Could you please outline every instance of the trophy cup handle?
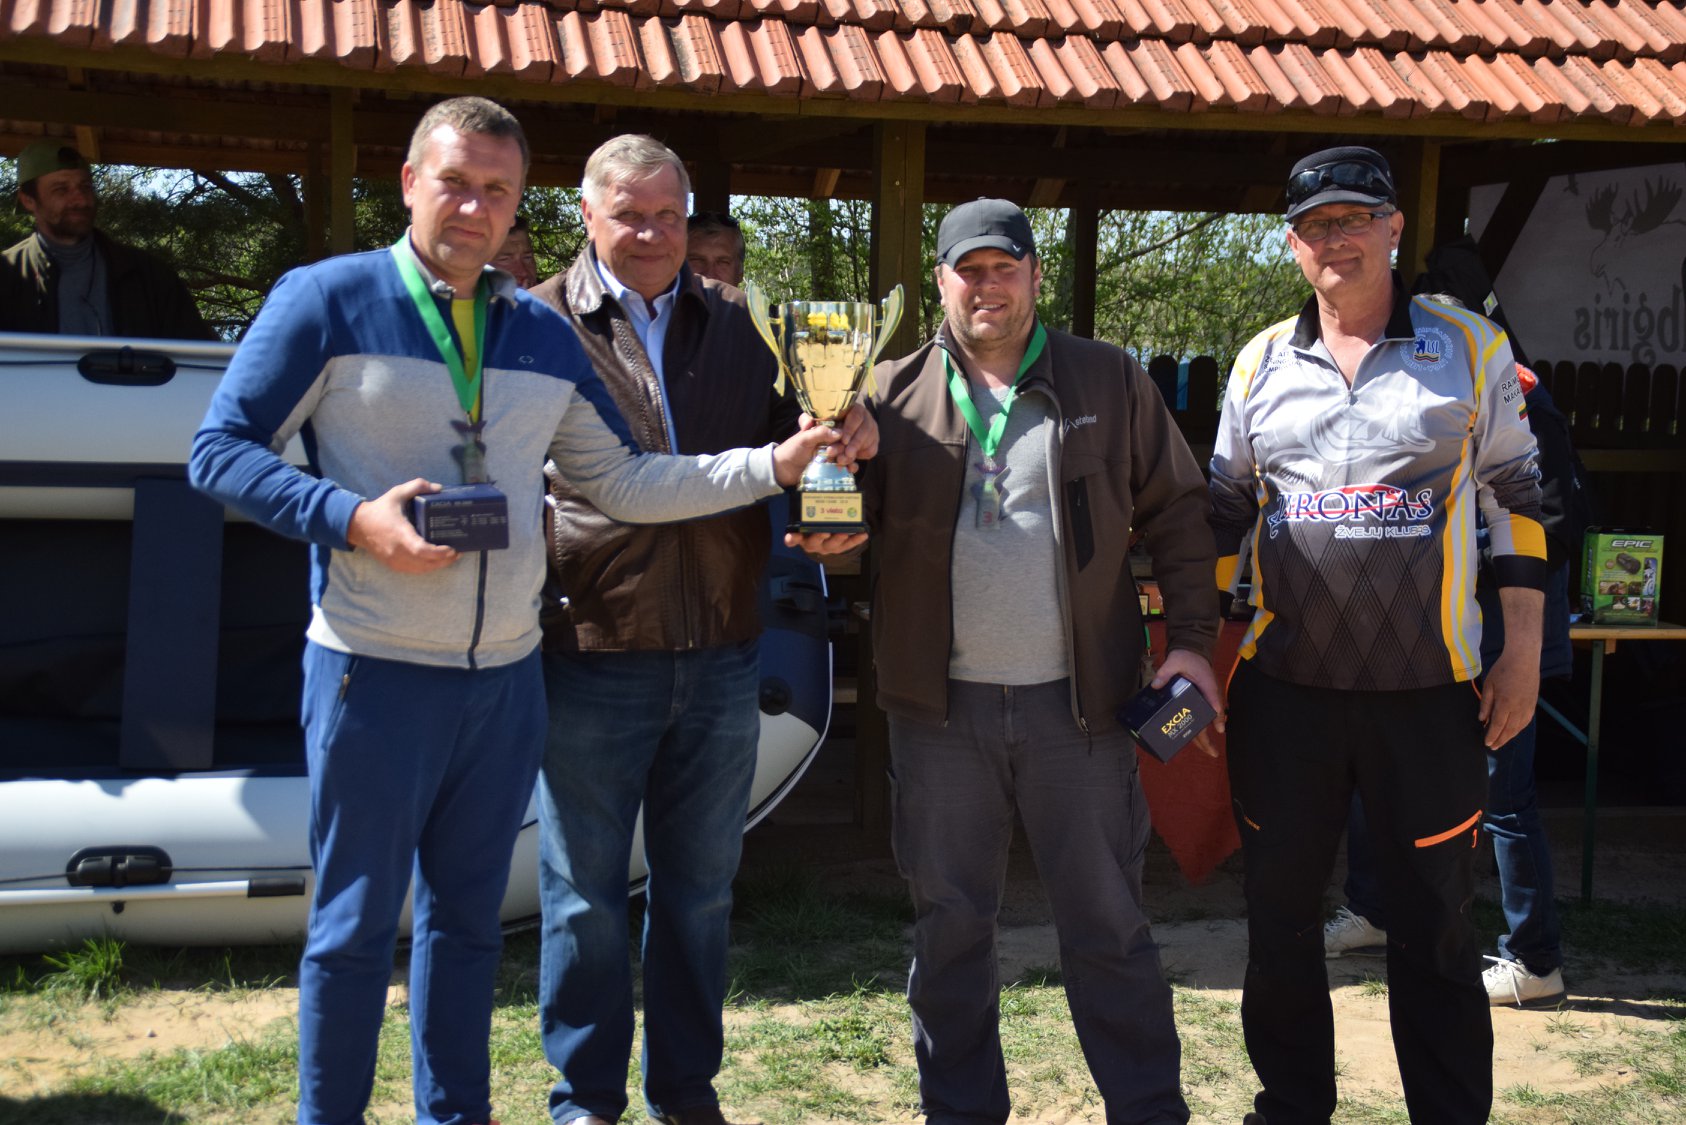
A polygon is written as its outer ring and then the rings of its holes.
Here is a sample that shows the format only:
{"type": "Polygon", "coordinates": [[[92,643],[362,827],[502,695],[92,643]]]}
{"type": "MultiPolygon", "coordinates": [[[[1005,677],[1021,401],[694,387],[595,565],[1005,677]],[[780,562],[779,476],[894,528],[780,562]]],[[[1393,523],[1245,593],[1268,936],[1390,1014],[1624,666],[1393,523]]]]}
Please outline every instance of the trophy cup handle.
{"type": "Polygon", "coordinates": [[[879,322],[875,339],[867,362],[866,385],[869,394],[876,394],[876,383],[872,371],[880,354],[897,328],[902,317],[904,305],[904,293],[902,285],[897,284],[881,303],[879,322]]]}
{"type": "Polygon", "coordinates": [[[774,322],[766,295],[755,281],[749,280],[743,285],[749,313],[755,329],[773,353],[778,371],[775,382],[775,394],[784,395],[786,382],[785,362],[781,346],[773,326],[774,322]]]}

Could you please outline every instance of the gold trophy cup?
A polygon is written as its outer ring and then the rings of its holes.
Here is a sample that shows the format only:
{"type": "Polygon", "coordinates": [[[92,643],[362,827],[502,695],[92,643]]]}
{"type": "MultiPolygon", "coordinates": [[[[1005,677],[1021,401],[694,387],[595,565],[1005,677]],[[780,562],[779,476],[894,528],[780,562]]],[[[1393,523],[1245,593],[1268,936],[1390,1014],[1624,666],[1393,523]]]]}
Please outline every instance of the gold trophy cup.
{"type": "MultiPolygon", "coordinates": [[[[750,313],[758,332],[776,356],[779,368],[776,388],[781,394],[788,377],[801,408],[819,424],[834,427],[855,401],[864,383],[870,385],[872,366],[900,322],[903,308],[903,289],[898,284],[878,307],[868,302],[794,301],[771,306],[759,286],[753,280],[744,285],[750,313]]],[[[829,460],[829,447],[822,447],[806,470],[798,488],[797,508],[788,529],[801,534],[831,532],[852,533],[866,530],[861,496],[849,471],[829,460]]]]}

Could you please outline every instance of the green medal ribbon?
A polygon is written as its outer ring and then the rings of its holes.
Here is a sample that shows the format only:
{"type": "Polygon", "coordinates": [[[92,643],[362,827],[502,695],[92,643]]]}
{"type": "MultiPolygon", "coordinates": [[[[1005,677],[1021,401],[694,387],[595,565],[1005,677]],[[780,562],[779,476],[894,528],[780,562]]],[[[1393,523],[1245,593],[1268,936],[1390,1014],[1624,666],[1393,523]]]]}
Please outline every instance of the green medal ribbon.
{"type": "Polygon", "coordinates": [[[474,370],[467,371],[462,353],[419,269],[402,243],[393,245],[391,252],[407,290],[450,374],[458,398],[470,423],[478,423],[489,297],[486,285],[482,282],[476,285],[474,317],[474,370]]]}
{"type": "Polygon", "coordinates": [[[1015,379],[998,411],[987,427],[973,402],[966,378],[956,367],[945,348],[943,358],[951,395],[975,437],[984,456],[992,460],[1004,433],[1010,410],[1016,398],[1018,384],[1026,372],[1040,357],[1046,345],[1046,332],[1038,320],[1015,379]]]}

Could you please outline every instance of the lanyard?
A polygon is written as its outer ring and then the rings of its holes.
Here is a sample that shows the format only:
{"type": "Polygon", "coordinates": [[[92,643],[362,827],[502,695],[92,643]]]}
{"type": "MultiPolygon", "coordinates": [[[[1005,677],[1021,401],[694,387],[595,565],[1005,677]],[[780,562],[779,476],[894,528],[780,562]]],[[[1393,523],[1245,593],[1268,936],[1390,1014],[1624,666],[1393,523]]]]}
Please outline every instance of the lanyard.
{"type": "Polygon", "coordinates": [[[464,358],[427,285],[406,247],[396,243],[391,250],[406,288],[449,372],[458,398],[470,422],[478,423],[488,303],[487,286],[483,283],[476,284],[473,342],[473,369],[471,373],[466,369],[464,358]]]}
{"type": "Polygon", "coordinates": [[[951,395],[977,441],[985,458],[993,459],[1004,433],[1009,413],[1016,398],[1018,383],[1043,352],[1046,342],[1046,334],[1042,325],[1037,322],[1028,347],[1013,383],[995,416],[987,427],[973,402],[965,376],[956,368],[946,348],[943,357],[951,395]]]}

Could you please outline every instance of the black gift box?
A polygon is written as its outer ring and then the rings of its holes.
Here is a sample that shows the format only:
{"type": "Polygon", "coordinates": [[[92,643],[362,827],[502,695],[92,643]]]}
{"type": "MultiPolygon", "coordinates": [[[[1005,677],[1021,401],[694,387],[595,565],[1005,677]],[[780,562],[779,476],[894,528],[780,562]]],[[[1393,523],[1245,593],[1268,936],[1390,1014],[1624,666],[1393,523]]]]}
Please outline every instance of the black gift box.
{"type": "Polygon", "coordinates": [[[1118,718],[1146,751],[1166,763],[1217,717],[1214,710],[1193,683],[1181,675],[1176,675],[1162,688],[1144,688],[1121,707],[1118,718]]]}
{"type": "Polygon", "coordinates": [[[508,508],[506,496],[490,484],[482,483],[448,487],[437,493],[419,495],[413,499],[411,518],[421,536],[431,543],[449,546],[460,552],[496,550],[508,548],[508,508]]]}

